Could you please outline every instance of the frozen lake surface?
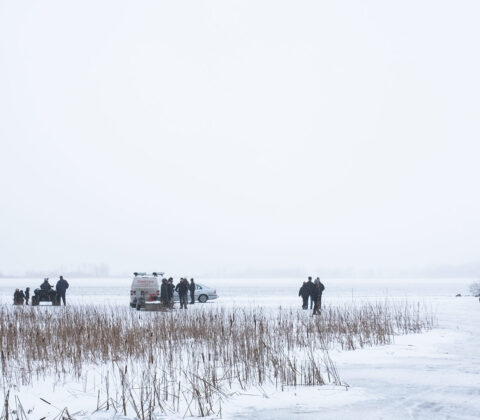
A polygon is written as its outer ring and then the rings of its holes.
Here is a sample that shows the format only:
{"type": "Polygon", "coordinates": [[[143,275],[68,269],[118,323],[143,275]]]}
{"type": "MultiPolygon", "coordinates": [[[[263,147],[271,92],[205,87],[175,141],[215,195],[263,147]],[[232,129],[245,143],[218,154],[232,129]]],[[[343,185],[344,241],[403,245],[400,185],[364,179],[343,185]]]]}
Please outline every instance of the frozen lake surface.
{"type": "MultiPolygon", "coordinates": [[[[324,302],[331,305],[382,300],[391,301],[406,300],[423,304],[437,315],[438,328],[422,334],[413,334],[396,337],[394,344],[351,351],[332,351],[331,355],[342,379],[349,387],[337,387],[331,386],[286,388],[284,392],[271,391],[267,399],[261,390],[234,397],[223,408],[223,419],[332,419],[480,419],[480,337],[478,333],[480,322],[480,304],[477,298],[468,296],[468,287],[475,279],[323,279],[325,285],[324,302]],[[463,297],[455,297],[459,293],[463,297]]],[[[302,280],[294,279],[227,279],[198,279],[199,283],[215,288],[220,297],[217,301],[194,305],[191,309],[198,311],[206,310],[213,305],[279,307],[301,307],[298,292],[302,280]]],[[[67,303],[74,305],[92,304],[128,305],[131,278],[108,279],[68,279],[71,286],[67,293],[67,303]]],[[[40,285],[41,279],[0,279],[0,297],[3,304],[11,304],[14,289],[29,286],[32,290],[40,285]]],[[[64,406],[76,406],[79,396],[66,393],[64,406]]],[[[98,413],[88,418],[112,419],[112,413],[98,413]]],[[[29,390],[31,399],[41,395],[36,390],[29,390]]],[[[50,307],[41,310],[57,310],[50,307]]]]}
{"type": "MultiPolygon", "coordinates": [[[[398,299],[426,299],[430,302],[435,302],[445,298],[450,298],[459,293],[463,295],[468,294],[468,287],[473,279],[323,279],[326,289],[324,298],[331,303],[345,301],[351,302],[389,298],[398,299]]],[[[216,289],[217,293],[221,298],[214,302],[221,305],[230,305],[295,306],[299,304],[298,291],[303,280],[295,279],[260,279],[195,279],[200,283],[216,289]]],[[[67,292],[68,302],[74,304],[87,304],[128,305],[131,278],[127,278],[69,279],[70,287],[67,292]]],[[[7,303],[12,301],[15,288],[24,289],[30,287],[31,292],[40,285],[43,279],[0,279],[0,294],[2,302],[7,303]]],[[[53,286],[57,279],[51,278],[50,282],[53,286]]]]}

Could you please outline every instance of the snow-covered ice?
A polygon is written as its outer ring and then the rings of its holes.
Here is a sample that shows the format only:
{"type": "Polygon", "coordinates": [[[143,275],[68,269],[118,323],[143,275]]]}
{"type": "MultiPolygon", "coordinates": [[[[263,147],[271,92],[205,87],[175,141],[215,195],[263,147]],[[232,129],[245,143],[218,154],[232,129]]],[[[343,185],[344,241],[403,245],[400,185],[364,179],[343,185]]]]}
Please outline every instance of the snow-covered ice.
{"type": "Polygon", "coordinates": [[[351,387],[347,388],[318,387],[314,389],[298,389],[270,397],[278,400],[278,404],[262,401],[259,396],[256,401],[252,398],[238,398],[229,415],[233,418],[288,419],[292,418],[307,419],[474,419],[480,418],[480,339],[477,332],[480,321],[480,302],[472,297],[458,298],[453,297],[441,300],[438,312],[439,328],[425,333],[395,337],[395,344],[331,354],[343,379],[351,387]]]}
{"type": "MultiPolygon", "coordinates": [[[[471,279],[325,280],[326,290],[323,299],[331,304],[377,300],[407,300],[425,305],[435,312],[439,327],[425,333],[396,336],[394,344],[349,351],[332,351],[330,355],[335,362],[344,386],[290,387],[279,390],[264,388],[234,395],[222,408],[222,418],[227,419],[373,419],[480,419],[480,338],[477,331],[480,320],[480,302],[474,297],[466,296],[471,279]],[[454,297],[459,292],[463,297],[454,297]]],[[[200,312],[210,305],[242,306],[259,305],[266,307],[290,306],[297,307],[301,304],[297,296],[299,285],[298,280],[226,280],[202,279],[203,283],[216,288],[220,298],[217,302],[195,305],[193,309],[200,312]]],[[[90,383],[68,383],[54,388],[47,378],[46,383],[39,382],[36,387],[17,390],[24,408],[35,407],[35,413],[52,418],[58,415],[61,408],[68,406],[70,413],[86,409],[86,403],[96,402],[97,395],[90,391],[90,383]],[[40,398],[55,403],[55,407],[43,402],[40,398]]],[[[128,305],[129,279],[83,280],[70,280],[71,287],[66,300],[73,305],[96,303],[112,305],[128,305]]],[[[34,279],[2,279],[0,283],[2,304],[10,304],[14,288],[29,286],[34,289],[41,281],[34,279]]],[[[100,412],[83,417],[101,420],[114,418],[112,412],[100,412]]],[[[168,418],[183,418],[180,414],[168,418]]]]}

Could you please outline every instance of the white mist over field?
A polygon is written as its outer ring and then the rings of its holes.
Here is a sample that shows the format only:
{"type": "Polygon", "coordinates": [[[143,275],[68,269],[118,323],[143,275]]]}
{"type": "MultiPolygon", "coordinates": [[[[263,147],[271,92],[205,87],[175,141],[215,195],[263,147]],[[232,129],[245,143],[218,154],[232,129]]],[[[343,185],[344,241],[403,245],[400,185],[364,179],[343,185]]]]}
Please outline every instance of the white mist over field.
{"type": "Polygon", "coordinates": [[[480,58],[475,52],[480,34],[478,2],[404,2],[394,5],[381,2],[248,1],[172,2],[81,1],[0,1],[0,272],[7,276],[77,266],[83,263],[105,263],[113,274],[142,270],[205,273],[298,269],[309,271],[320,267],[401,268],[478,263],[480,247],[479,200],[476,190],[480,178],[478,128],[480,58]]]}

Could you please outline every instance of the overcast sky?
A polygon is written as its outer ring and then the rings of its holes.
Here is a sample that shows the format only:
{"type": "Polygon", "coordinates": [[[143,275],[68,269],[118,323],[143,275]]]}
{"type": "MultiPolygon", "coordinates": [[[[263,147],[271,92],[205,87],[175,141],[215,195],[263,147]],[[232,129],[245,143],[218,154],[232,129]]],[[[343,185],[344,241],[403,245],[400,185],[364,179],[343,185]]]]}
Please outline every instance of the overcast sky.
{"type": "Polygon", "coordinates": [[[198,273],[223,269],[232,270],[300,267],[310,270],[319,267],[407,267],[480,261],[480,76],[480,3],[476,1],[168,1],[0,1],[0,272],[14,273],[91,262],[108,263],[111,273],[136,270],[198,273]]]}

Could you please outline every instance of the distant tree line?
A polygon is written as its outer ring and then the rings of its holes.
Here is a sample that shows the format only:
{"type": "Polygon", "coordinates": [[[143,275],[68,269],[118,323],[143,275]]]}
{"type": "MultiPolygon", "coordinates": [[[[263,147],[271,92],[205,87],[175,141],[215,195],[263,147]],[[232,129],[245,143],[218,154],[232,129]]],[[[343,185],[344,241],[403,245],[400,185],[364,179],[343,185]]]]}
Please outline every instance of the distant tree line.
{"type": "Polygon", "coordinates": [[[86,263],[75,266],[62,266],[57,269],[41,270],[27,270],[22,273],[6,273],[0,272],[0,278],[8,278],[25,277],[34,278],[55,277],[61,275],[68,277],[109,277],[109,268],[107,264],[101,263],[86,263]]]}

